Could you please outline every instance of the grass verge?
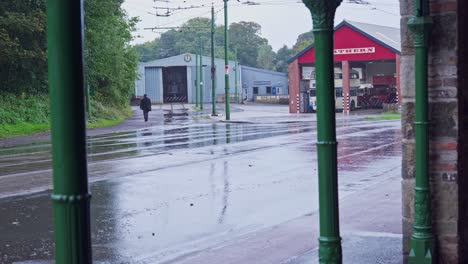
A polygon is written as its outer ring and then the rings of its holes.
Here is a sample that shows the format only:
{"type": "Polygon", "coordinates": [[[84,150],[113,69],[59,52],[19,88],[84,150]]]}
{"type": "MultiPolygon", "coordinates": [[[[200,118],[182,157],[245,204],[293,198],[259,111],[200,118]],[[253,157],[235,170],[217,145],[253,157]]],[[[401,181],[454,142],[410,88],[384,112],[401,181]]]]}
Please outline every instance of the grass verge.
{"type": "Polygon", "coordinates": [[[401,119],[401,114],[395,111],[388,111],[386,112],[385,112],[380,115],[376,116],[371,116],[365,118],[368,120],[396,120],[401,119]]]}
{"type": "Polygon", "coordinates": [[[33,123],[27,123],[21,122],[23,123],[11,124],[4,124],[0,125],[0,139],[8,138],[17,136],[30,135],[39,133],[47,131],[50,129],[50,125],[47,123],[41,123],[37,124],[33,123]]]}
{"type": "Polygon", "coordinates": [[[129,108],[129,111],[126,111],[122,114],[112,119],[98,119],[93,122],[88,122],[87,124],[87,128],[89,129],[105,127],[108,127],[116,125],[122,122],[128,118],[132,116],[132,112],[129,108]]]}
{"type": "MultiPolygon", "coordinates": [[[[0,139],[22,136],[31,135],[49,131],[50,127],[49,121],[50,115],[48,97],[43,95],[33,96],[17,96],[8,94],[6,95],[0,95],[0,139]]],[[[92,100],[92,109],[91,116],[87,124],[87,128],[96,128],[113,126],[120,123],[132,115],[131,107],[126,107],[106,105],[92,100]]]]}

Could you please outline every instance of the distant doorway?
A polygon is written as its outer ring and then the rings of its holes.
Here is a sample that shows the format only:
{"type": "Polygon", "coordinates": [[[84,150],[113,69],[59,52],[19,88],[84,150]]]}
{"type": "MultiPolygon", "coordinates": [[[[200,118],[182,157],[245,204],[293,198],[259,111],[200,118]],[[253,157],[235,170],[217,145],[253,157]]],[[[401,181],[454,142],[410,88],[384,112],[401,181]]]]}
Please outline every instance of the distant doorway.
{"type": "Polygon", "coordinates": [[[187,68],[184,66],[178,66],[176,67],[171,67],[163,68],[163,93],[164,103],[175,103],[173,102],[182,103],[188,103],[187,82],[187,68]]]}

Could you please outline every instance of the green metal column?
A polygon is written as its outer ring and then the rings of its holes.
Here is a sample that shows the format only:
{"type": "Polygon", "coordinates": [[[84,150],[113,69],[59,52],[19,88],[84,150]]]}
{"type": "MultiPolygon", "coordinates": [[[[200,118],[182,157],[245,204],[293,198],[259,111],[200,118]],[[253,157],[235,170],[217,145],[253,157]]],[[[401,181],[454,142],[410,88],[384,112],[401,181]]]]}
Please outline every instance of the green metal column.
{"type": "Polygon", "coordinates": [[[239,103],[238,98],[238,67],[237,50],[237,46],[235,49],[235,102],[238,103],[239,103]]]}
{"type": "Polygon", "coordinates": [[[225,108],[226,120],[230,120],[230,99],[229,78],[229,53],[228,46],[229,48],[228,25],[228,19],[227,0],[223,0],[224,2],[224,18],[225,28],[224,26],[225,46],[225,108]]]}
{"type": "Polygon", "coordinates": [[[196,81],[195,79],[196,84],[195,89],[196,87],[195,95],[196,93],[195,101],[196,99],[196,107],[198,110],[199,104],[199,72],[199,66],[198,57],[198,53],[196,53],[196,81]]]}
{"type": "Polygon", "coordinates": [[[211,11],[211,62],[211,71],[212,91],[212,116],[217,116],[216,109],[216,77],[215,58],[214,51],[215,47],[214,43],[215,27],[215,17],[214,6],[212,6],[211,11]]]}
{"type": "Polygon", "coordinates": [[[320,226],[319,249],[319,263],[342,263],[342,253],[339,226],[337,163],[337,149],[335,115],[335,95],[334,78],[333,45],[334,17],[336,9],[340,4],[342,0],[304,0],[305,5],[309,8],[313,19],[313,30],[315,38],[315,59],[317,106],[317,145],[319,189],[319,216],[320,226]]]}
{"type": "Polygon", "coordinates": [[[432,232],[430,205],[431,202],[429,184],[428,163],[429,144],[428,133],[428,43],[432,22],[429,13],[429,4],[427,0],[415,0],[414,5],[414,16],[408,22],[408,26],[414,35],[415,61],[415,137],[416,148],[415,153],[416,158],[415,179],[414,218],[413,232],[411,237],[410,244],[409,263],[419,264],[420,263],[435,263],[434,248],[434,236],[432,232]]]}
{"type": "Polygon", "coordinates": [[[201,40],[200,43],[200,91],[200,109],[203,110],[204,106],[204,96],[203,89],[204,91],[203,74],[204,76],[203,61],[202,59],[203,55],[203,48],[201,40]]]}
{"type": "Polygon", "coordinates": [[[51,121],[53,172],[53,191],[51,196],[53,203],[54,233],[55,241],[55,259],[58,264],[75,264],[91,263],[90,210],[90,195],[88,189],[85,118],[85,89],[83,69],[83,0],[79,1],[47,0],[47,29],[49,89],[51,105],[51,121]]]}

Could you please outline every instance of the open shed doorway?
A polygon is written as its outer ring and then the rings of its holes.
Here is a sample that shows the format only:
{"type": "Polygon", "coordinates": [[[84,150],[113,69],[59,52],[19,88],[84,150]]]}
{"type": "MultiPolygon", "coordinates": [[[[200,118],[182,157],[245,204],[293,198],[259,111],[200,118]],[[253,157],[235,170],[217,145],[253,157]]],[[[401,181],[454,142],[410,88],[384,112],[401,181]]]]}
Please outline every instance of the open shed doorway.
{"type": "Polygon", "coordinates": [[[163,93],[164,103],[175,103],[173,102],[182,103],[188,103],[187,80],[187,68],[184,66],[176,66],[172,67],[163,68],[163,93]]]}

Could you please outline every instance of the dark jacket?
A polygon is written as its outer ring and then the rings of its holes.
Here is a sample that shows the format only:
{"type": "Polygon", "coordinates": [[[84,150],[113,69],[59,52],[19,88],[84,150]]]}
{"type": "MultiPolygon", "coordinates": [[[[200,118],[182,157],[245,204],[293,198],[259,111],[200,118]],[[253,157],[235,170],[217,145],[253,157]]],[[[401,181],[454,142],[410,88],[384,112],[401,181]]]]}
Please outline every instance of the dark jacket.
{"type": "Polygon", "coordinates": [[[151,111],[151,102],[149,98],[147,97],[145,97],[141,100],[140,105],[140,109],[144,111],[151,111]]]}

